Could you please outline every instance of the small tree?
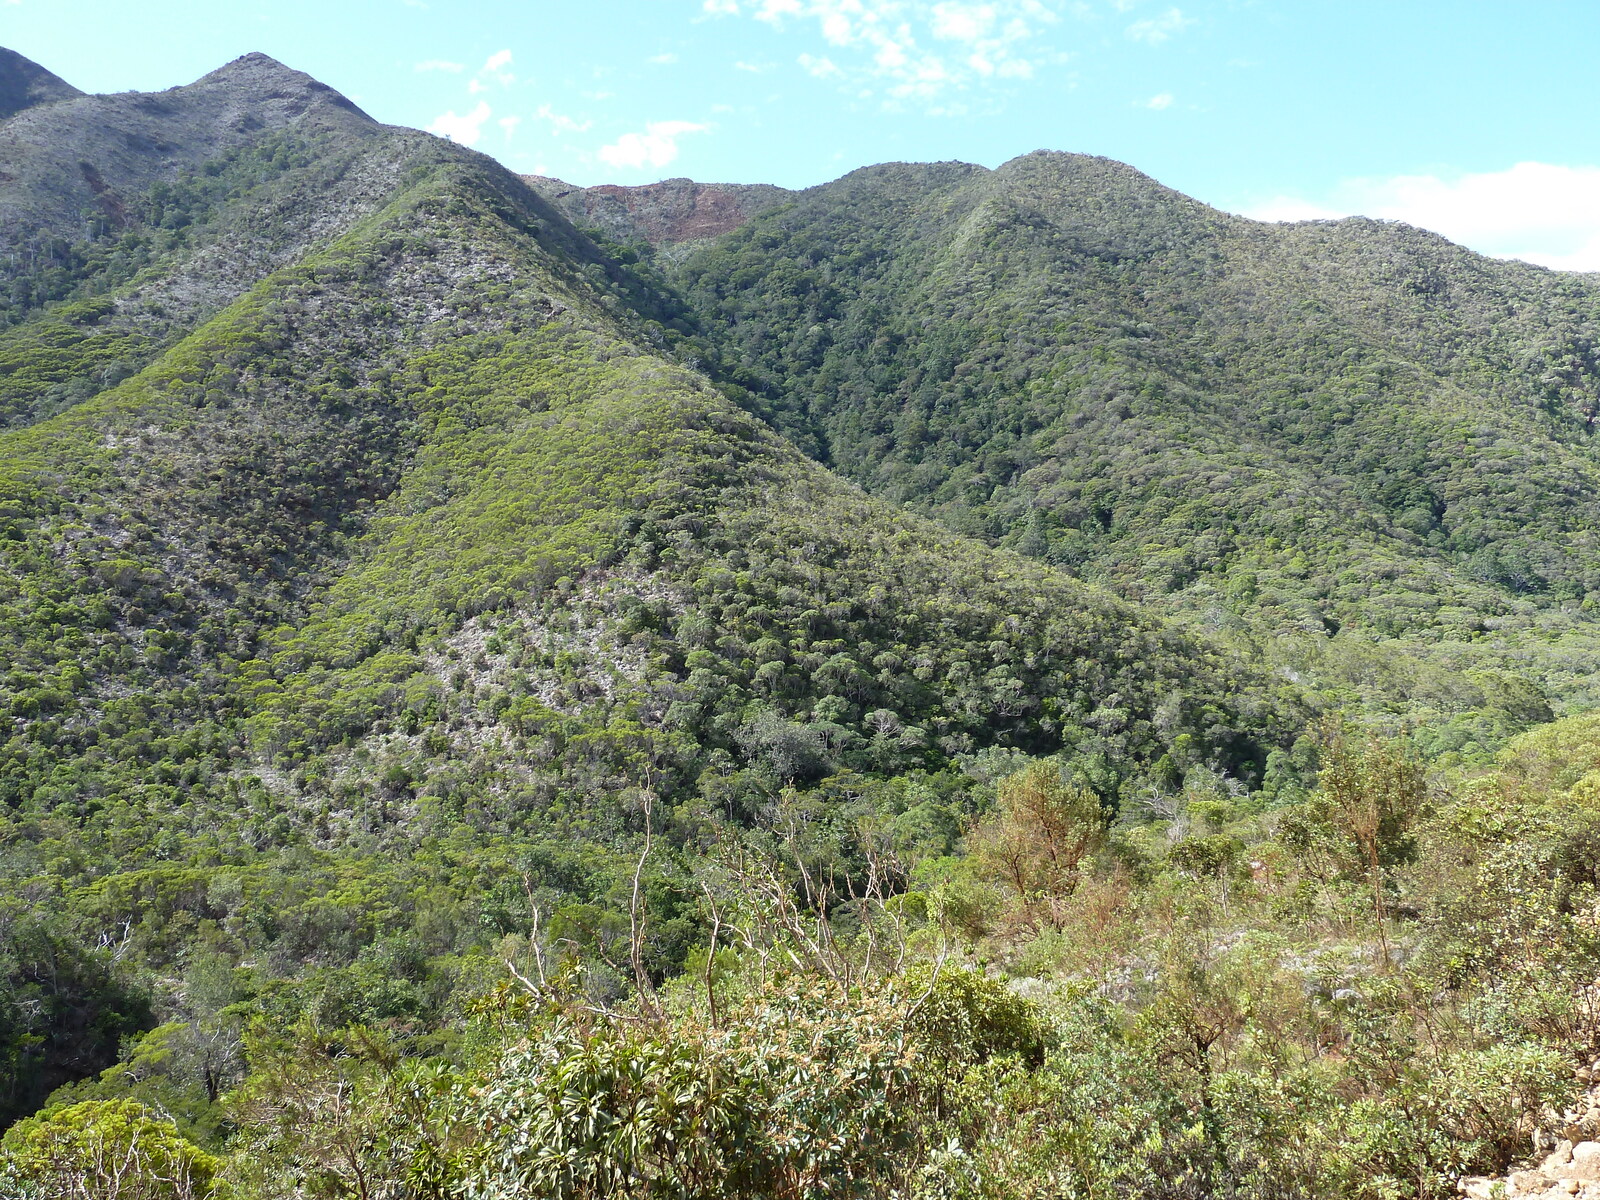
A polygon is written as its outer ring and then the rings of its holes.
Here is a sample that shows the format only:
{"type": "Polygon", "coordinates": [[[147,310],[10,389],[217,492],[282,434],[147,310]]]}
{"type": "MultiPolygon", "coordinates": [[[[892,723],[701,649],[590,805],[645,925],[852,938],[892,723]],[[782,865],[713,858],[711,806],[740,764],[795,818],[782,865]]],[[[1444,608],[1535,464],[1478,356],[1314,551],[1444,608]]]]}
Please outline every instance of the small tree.
{"type": "Polygon", "coordinates": [[[1014,891],[1030,912],[1042,906],[1053,926],[1061,927],[1060,902],[1072,894],[1078,884],[1082,863],[1105,845],[1107,817],[1097,796],[1086,789],[1065,784],[1054,759],[1034,763],[1000,782],[996,809],[977,825],[968,841],[978,868],[1014,891]]]}
{"type": "Polygon", "coordinates": [[[1386,888],[1390,871],[1415,859],[1418,845],[1412,829],[1427,805],[1428,789],[1422,770],[1395,745],[1373,738],[1357,742],[1342,725],[1331,725],[1322,730],[1321,767],[1318,789],[1306,804],[1284,822],[1284,839],[1307,861],[1327,877],[1348,879],[1370,890],[1374,914],[1387,958],[1387,915],[1386,888]]]}
{"type": "Polygon", "coordinates": [[[260,1200],[386,1200],[401,1196],[430,1200],[441,1198],[453,1155],[466,1132],[452,1124],[448,1099],[456,1080],[441,1062],[404,1057],[385,1031],[358,1026],[326,1031],[306,1019],[285,1035],[272,1035],[259,1027],[246,1037],[252,1073],[227,1102],[241,1130],[228,1171],[238,1193],[260,1200]]]}

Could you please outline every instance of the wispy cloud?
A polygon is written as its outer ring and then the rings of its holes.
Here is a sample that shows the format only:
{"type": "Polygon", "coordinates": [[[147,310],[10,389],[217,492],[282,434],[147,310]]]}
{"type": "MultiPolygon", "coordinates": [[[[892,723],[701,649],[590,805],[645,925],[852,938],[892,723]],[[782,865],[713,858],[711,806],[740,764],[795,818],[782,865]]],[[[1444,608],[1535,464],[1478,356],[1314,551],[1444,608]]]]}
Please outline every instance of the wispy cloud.
{"type": "Polygon", "coordinates": [[[468,83],[469,94],[478,94],[489,90],[492,83],[505,88],[515,82],[516,76],[507,69],[513,61],[512,50],[503,49],[490,55],[476,74],[468,83]]]}
{"type": "Polygon", "coordinates": [[[648,122],[644,131],[625,133],[614,143],[602,146],[597,153],[599,158],[613,168],[626,169],[661,168],[675,160],[679,154],[678,139],[683,136],[707,131],[705,125],[679,120],[648,122]]]}
{"type": "Polygon", "coordinates": [[[677,63],[679,60],[677,53],[665,52],[650,57],[647,61],[652,64],[663,65],[669,65],[677,63]]]}
{"type": "Polygon", "coordinates": [[[569,115],[556,112],[550,104],[544,103],[534,113],[536,119],[546,122],[552,135],[557,136],[565,134],[586,132],[592,125],[592,120],[575,118],[569,115]]]}
{"type": "Polygon", "coordinates": [[[1140,102],[1140,106],[1150,110],[1159,111],[1168,109],[1174,101],[1174,96],[1170,93],[1163,92],[1152,96],[1144,101],[1140,102]]]}
{"type": "Polygon", "coordinates": [[[471,112],[459,116],[452,110],[440,115],[427,127],[426,131],[447,137],[456,142],[469,146],[475,145],[480,138],[483,124],[491,117],[492,111],[487,102],[480,102],[471,112]]]}
{"type": "Polygon", "coordinates": [[[798,59],[799,64],[809,73],[818,78],[835,78],[843,75],[840,68],[827,56],[813,56],[809,54],[801,54],[798,59]]]}
{"type": "MultiPolygon", "coordinates": [[[[453,109],[437,117],[426,129],[431,132],[468,146],[475,145],[481,137],[483,125],[493,116],[488,101],[480,100],[468,113],[458,115],[453,109]]],[[[514,60],[511,49],[502,49],[491,54],[467,82],[468,94],[474,96],[489,91],[494,84],[507,88],[517,79],[508,69],[514,60]]],[[[466,70],[464,63],[437,59],[416,63],[415,68],[418,72],[437,71],[458,74],[466,70]]],[[[509,115],[497,121],[509,142],[522,118],[509,115]]]]}
{"type": "Polygon", "coordinates": [[[1327,219],[1355,215],[1400,221],[1433,231],[1484,254],[1519,259],[1560,270],[1600,271],[1600,166],[1572,166],[1524,161],[1502,171],[1442,177],[1437,175],[1401,175],[1388,178],[1346,180],[1319,201],[1285,195],[1243,209],[1243,215],[1270,221],[1327,219]]]}
{"type": "Polygon", "coordinates": [[[977,88],[998,81],[1031,77],[1039,68],[1062,61],[1066,56],[1046,43],[1047,33],[1072,6],[1064,0],[702,0],[702,12],[708,16],[752,18],[781,31],[795,27],[810,28],[826,46],[826,53],[803,52],[796,58],[801,67],[815,77],[833,80],[857,94],[877,98],[893,106],[915,101],[931,106],[948,92],[977,88]]]}
{"type": "Polygon", "coordinates": [[[1159,16],[1135,21],[1127,27],[1126,33],[1131,39],[1153,45],[1161,44],[1196,23],[1196,19],[1185,16],[1179,8],[1173,6],[1159,16]]]}

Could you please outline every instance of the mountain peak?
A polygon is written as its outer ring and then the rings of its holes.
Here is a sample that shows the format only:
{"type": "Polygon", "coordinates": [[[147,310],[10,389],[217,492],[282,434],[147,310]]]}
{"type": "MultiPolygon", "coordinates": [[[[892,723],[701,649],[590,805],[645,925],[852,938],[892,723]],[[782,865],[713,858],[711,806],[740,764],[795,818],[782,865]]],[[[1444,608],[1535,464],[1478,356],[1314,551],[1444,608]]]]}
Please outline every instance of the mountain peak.
{"type": "Polygon", "coordinates": [[[81,91],[31,60],[10,49],[0,48],[0,121],[8,118],[23,110],[39,104],[74,98],[83,95],[81,91]]]}
{"type": "Polygon", "coordinates": [[[336,90],[261,53],[247,54],[190,84],[156,93],[124,92],[86,96],[33,64],[10,52],[0,63],[0,116],[17,113],[0,126],[0,244],[20,244],[51,237],[77,239],[84,229],[85,213],[97,213],[120,229],[127,204],[159,180],[173,180],[182,170],[225,157],[229,152],[278,130],[323,131],[362,139],[381,127],[336,90]]]}
{"type": "Polygon", "coordinates": [[[196,89],[212,90],[221,87],[228,91],[230,98],[241,104],[257,104],[273,101],[307,104],[321,103],[344,109],[371,120],[359,107],[332,87],[259,51],[252,51],[205,75],[189,87],[196,89]]]}
{"type": "Polygon", "coordinates": [[[300,82],[311,78],[307,75],[289,67],[271,56],[259,51],[251,51],[215,69],[200,79],[198,83],[260,79],[275,77],[286,82],[300,82]]]}

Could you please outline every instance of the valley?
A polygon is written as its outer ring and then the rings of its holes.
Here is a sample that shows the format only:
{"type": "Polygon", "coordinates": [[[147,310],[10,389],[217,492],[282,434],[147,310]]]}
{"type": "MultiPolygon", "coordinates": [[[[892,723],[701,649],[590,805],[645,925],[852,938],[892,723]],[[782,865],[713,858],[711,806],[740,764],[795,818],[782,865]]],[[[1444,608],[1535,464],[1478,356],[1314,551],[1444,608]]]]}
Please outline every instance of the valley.
{"type": "Polygon", "coordinates": [[[578,188],[371,116],[326,85],[258,53],[165,92],[91,96],[9,50],[0,57],[0,1100],[0,1191],[20,1197],[1003,1196],[1436,1196],[1558,1149],[1547,1123],[1577,1100],[1595,1052],[1600,551],[1600,281],[1482,257],[1418,228],[1364,219],[1268,225],[1213,210],[1109,159],[1042,151],[1000,165],[879,164],[807,190],[687,181],[578,188]],[[93,1174],[121,1153],[143,1190],[93,1174]]]}

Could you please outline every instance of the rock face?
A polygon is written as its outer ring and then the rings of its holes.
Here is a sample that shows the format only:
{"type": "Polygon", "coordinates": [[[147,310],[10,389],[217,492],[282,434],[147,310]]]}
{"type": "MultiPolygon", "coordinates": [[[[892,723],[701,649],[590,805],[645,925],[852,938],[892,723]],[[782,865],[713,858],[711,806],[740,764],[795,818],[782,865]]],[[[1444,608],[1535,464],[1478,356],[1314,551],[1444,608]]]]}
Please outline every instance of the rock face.
{"type": "Polygon", "coordinates": [[[335,90],[258,52],[246,55],[186,86],[157,93],[86,95],[18,55],[0,50],[0,98],[0,225],[0,245],[21,245],[51,237],[79,238],[89,214],[117,225],[125,200],[187,168],[215,159],[272,131],[293,125],[311,131],[333,128],[354,132],[378,129],[377,123],[335,90]]]}
{"type": "Polygon", "coordinates": [[[25,109],[54,101],[70,99],[83,95],[80,91],[42,67],[14,51],[0,48],[0,121],[8,118],[25,109]]]}
{"type": "MultiPolygon", "coordinates": [[[[1600,1141],[1589,1140],[1600,1134],[1600,1088],[1592,1087],[1573,1109],[1561,1114],[1561,1121],[1553,1132],[1536,1132],[1534,1144],[1544,1154],[1534,1166],[1512,1171],[1506,1178],[1468,1177],[1459,1181],[1459,1192],[1470,1200],[1568,1200],[1573,1196],[1585,1200],[1600,1200],[1600,1141]]],[[[1577,1072],[1580,1079],[1587,1081],[1600,1069],[1599,1060],[1591,1068],[1577,1072]]]]}
{"type": "Polygon", "coordinates": [[[1500,1197],[1534,1200],[1565,1200],[1575,1196],[1589,1200],[1600,1198],[1600,1143],[1589,1141],[1576,1143],[1562,1141],[1536,1168],[1514,1171],[1504,1180],[1475,1177],[1462,1180],[1459,1191],[1471,1200],[1496,1200],[1500,1197]]]}
{"type": "Polygon", "coordinates": [[[785,201],[795,193],[773,185],[700,183],[681,177],[641,186],[600,185],[583,189],[550,177],[531,175],[522,177],[577,222],[597,226],[616,236],[641,237],[655,246],[671,246],[714,238],[740,227],[757,212],[785,201]]]}

